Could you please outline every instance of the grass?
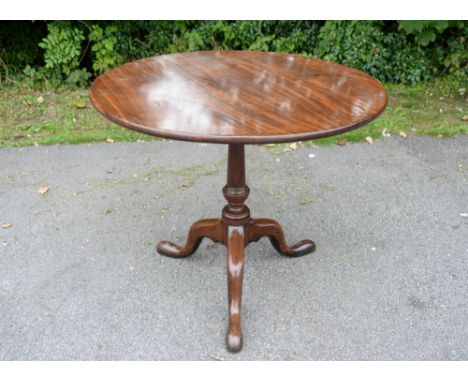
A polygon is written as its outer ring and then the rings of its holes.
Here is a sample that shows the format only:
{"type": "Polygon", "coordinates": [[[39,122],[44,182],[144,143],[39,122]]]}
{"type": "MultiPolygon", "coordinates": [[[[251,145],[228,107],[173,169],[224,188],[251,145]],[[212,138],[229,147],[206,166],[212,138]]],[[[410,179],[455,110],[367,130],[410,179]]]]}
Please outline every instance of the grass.
{"type": "MultiPolygon", "coordinates": [[[[32,145],[71,144],[93,142],[104,142],[109,139],[121,141],[151,140],[155,138],[125,129],[105,120],[92,106],[89,100],[87,90],[38,91],[19,84],[0,88],[0,147],[15,147],[32,145]]],[[[408,135],[425,135],[449,137],[459,134],[468,134],[468,122],[461,119],[468,114],[468,92],[462,90],[466,84],[446,78],[415,86],[395,85],[391,84],[386,86],[389,93],[389,103],[386,110],[379,119],[364,127],[345,134],[313,141],[318,144],[329,144],[345,140],[349,142],[363,141],[368,136],[376,139],[382,136],[382,132],[395,135],[402,131],[408,135]]]]}
{"type": "Polygon", "coordinates": [[[67,90],[58,92],[34,90],[20,85],[6,87],[0,90],[0,147],[16,147],[32,145],[71,144],[94,142],[105,142],[108,138],[117,141],[124,141],[149,140],[153,137],[140,134],[113,124],[104,119],[92,106],[88,97],[88,91],[84,89],[71,91],[67,90]]]}
{"type": "Polygon", "coordinates": [[[450,137],[460,134],[468,134],[468,121],[464,121],[463,117],[468,114],[468,94],[464,83],[445,78],[429,83],[412,86],[397,85],[391,84],[385,85],[389,96],[389,100],[386,110],[378,119],[368,125],[345,134],[314,141],[319,144],[327,144],[345,140],[351,142],[362,141],[369,136],[375,139],[382,137],[383,133],[394,135],[398,135],[402,132],[409,136],[414,135],[421,135],[450,137]]]}

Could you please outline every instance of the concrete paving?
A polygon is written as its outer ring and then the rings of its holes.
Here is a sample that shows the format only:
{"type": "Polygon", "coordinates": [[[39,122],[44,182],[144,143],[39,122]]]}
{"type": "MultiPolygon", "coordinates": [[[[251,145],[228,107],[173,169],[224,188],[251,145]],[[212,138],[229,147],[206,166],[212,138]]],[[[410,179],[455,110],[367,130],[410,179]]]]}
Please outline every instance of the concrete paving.
{"type": "Polygon", "coordinates": [[[452,139],[418,138],[388,138],[369,144],[323,147],[311,146],[280,153],[263,146],[247,146],[247,170],[251,194],[248,203],[254,217],[271,217],[282,223],[289,243],[308,237],[317,242],[317,252],[294,260],[277,255],[266,238],[247,247],[244,281],[243,308],[244,350],[235,356],[224,350],[224,337],[227,321],[226,259],[225,248],[206,240],[193,257],[175,260],[155,254],[155,245],[161,238],[183,243],[190,223],[198,218],[219,216],[224,201],[221,191],[225,181],[226,146],[168,141],[0,149],[0,223],[13,225],[0,230],[0,360],[211,360],[215,358],[233,360],[468,360],[468,135],[452,139]],[[49,187],[44,196],[37,192],[40,187],[49,187]]]}

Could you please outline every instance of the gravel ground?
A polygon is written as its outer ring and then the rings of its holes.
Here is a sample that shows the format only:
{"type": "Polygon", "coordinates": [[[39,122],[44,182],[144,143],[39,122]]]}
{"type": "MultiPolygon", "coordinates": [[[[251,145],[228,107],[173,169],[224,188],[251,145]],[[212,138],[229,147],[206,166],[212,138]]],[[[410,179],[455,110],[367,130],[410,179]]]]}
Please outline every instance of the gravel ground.
{"type": "Polygon", "coordinates": [[[11,360],[252,360],[468,360],[468,135],[453,139],[417,138],[386,138],[371,144],[322,147],[311,146],[277,154],[265,146],[247,146],[247,175],[251,192],[248,203],[254,217],[271,217],[282,223],[289,243],[308,237],[318,243],[315,254],[295,259],[278,256],[266,238],[247,247],[244,280],[243,307],[244,350],[234,356],[224,349],[224,336],[227,323],[226,259],[225,248],[206,240],[194,256],[184,259],[172,259],[156,255],[154,247],[161,238],[183,243],[190,223],[202,217],[218,217],[225,202],[221,190],[225,182],[226,146],[166,141],[0,149],[0,222],[6,228],[0,228],[0,360],[11,360]],[[39,187],[49,187],[43,196],[38,191],[39,187]]]}

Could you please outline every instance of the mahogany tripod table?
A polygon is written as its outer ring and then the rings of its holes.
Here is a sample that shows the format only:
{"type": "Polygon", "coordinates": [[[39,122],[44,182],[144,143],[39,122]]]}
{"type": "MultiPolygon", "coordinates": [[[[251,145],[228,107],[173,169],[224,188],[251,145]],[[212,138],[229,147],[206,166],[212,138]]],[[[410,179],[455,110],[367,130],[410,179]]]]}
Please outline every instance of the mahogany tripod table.
{"type": "Polygon", "coordinates": [[[267,236],[276,251],[287,257],[303,256],[316,250],[312,240],[303,240],[291,246],[287,244],[280,224],[271,219],[252,219],[248,207],[244,204],[250,192],[245,180],[244,145],[288,142],[315,139],[342,133],[364,125],[377,118],[387,105],[387,94],[382,84],[365,73],[338,64],[297,55],[246,51],[207,51],[167,55],[135,61],[113,69],[97,78],[90,89],[90,97],[95,108],[108,119],[122,126],[147,134],[179,140],[228,144],[227,185],[222,189],[227,202],[220,218],[199,220],[190,227],[187,240],[182,247],[167,241],[160,241],[156,250],[162,255],[177,258],[193,255],[204,237],[226,246],[228,254],[227,268],[229,320],[226,338],[227,350],[236,352],[242,349],[241,304],[243,273],[244,247],[267,236]]]}

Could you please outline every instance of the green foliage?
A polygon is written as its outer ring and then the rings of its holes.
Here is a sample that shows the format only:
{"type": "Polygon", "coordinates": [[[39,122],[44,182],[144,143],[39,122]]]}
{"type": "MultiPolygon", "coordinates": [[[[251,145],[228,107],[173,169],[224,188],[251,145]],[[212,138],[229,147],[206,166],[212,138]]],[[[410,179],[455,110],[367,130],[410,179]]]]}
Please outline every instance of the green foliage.
{"type": "Polygon", "coordinates": [[[364,71],[383,81],[415,83],[428,79],[431,73],[428,59],[425,53],[420,47],[411,45],[394,32],[383,32],[382,27],[382,22],[340,21],[327,21],[320,31],[318,47],[315,51],[316,55],[328,60],[335,61],[364,71]]]}
{"type": "Polygon", "coordinates": [[[399,27],[408,34],[413,34],[417,42],[424,46],[436,40],[436,34],[442,33],[449,25],[449,21],[441,20],[437,21],[427,20],[405,20],[400,22],[399,27]]]}
{"type": "Polygon", "coordinates": [[[196,21],[178,20],[174,21],[98,21],[76,22],[12,22],[0,23],[0,83],[7,73],[18,69],[23,72],[26,83],[36,86],[69,87],[86,86],[91,78],[104,72],[124,62],[150,56],[179,52],[203,50],[255,50],[302,54],[335,61],[367,72],[383,81],[414,84],[439,75],[448,74],[460,78],[466,78],[468,71],[468,21],[300,21],[251,20],[229,21],[196,21]]]}
{"type": "Polygon", "coordinates": [[[431,75],[434,71],[431,67],[429,59],[425,51],[419,46],[415,46],[407,44],[406,41],[394,38],[391,52],[393,52],[392,59],[387,68],[388,72],[381,74],[380,78],[384,78],[384,81],[399,83],[413,84],[426,81],[430,79],[431,75]]]}
{"type": "Polygon", "coordinates": [[[187,25],[182,22],[178,25],[178,29],[173,32],[173,43],[169,45],[168,52],[180,52],[206,49],[225,50],[251,50],[272,51],[296,53],[311,53],[317,40],[320,22],[296,21],[260,21],[243,20],[239,21],[212,21],[198,22],[197,24],[187,25]]]}
{"type": "Polygon", "coordinates": [[[435,21],[428,20],[422,21],[409,20],[399,22],[399,29],[408,36],[413,36],[415,43],[425,48],[431,58],[433,68],[435,72],[439,71],[443,73],[447,72],[458,77],[465,77],[468,73],[468,22],[452,20],[448,21],[441,20],[435,21]]]}
{"type": "Polygon", "coordinates": [[[43,39],[39,46],[44,49],[45,68],[56,71],[60,74],[68,75],[78,68],[81,51],[81,43],[85,38],[83,32],[76,28],[70,28],[67,23],[59,22],[48,24],[48,29],[49,33],[47,37],[43,39]]]}
{"type": "Polygon", "coordinates": [[[117,35],[117,25],[109,25],[104,29],[97,25],[92,25],[90,33],[88,37],[89,41],[93,43],[91,50],[94,54],[92,67],[95,73],[100,74],[118,65],[123,62],[123,57],[115,50],[118,42],[117,35]]]}
{"type": "Polygon", "coordinates": [[[464,35],[457,36],[450,38],[447,42],[447,49],[437,49],[438,55],[443,58],[442,62],[449,73],[453,74],[459,77],[467,76],[468,72],[468,50],[467,46],[468,32],[468,27],[465,27],[464,31],[464,35]]]}
{"type": "MultiPolygon", "coordinates": [[[[261,41],[263,36],[262,31],[262,21],[253,21],[244,20],[240,21],[228,23],[226,22],[217,22],[218,28],[223,28],[223,35],[224,39],[222,47],[223,49],[242,50],[248,49],[255,45],[261,45],[261,41]]],[[[267,42],[264,38],[263,42],[267,42]]]]}
{"type": "Polygon", "coordinates": [[[226,50],[230,49],[235,50],[245,50],[254,48],[257,45],[264,48],[261,50],[268,50],[268,46],[265,46],[266,40],[259,30],[259,25],[262,22],[252,21],[238,21],[234,22],[220,21],[207,21],[191,27],[190,25],[178,24],[179,30],[174,32],[173,39],[173,43],[169,47],[169,52],[177,52],[201,50],[205,49],[226,50]]]}
{"type": "MultiPolygon", "coordinates": [[[[274,51],[278,52],[289,53],[296,52],[300,52],[302,47],[307,43],[308,35],[298,30],[292,32],[290,36],[286,37],[280,37],[274,40],[273,39],[273,43],[274,51]]],[[[307,51],[302,51],[305,53],[307,51]]]]}
{"type": "Polygon", "coordinates": [[[46,81],[47,77],[45,68],[42,67],[38,68],[30,67],[32,66],[28,65],[23,70],[25,84],[29,87],[35,87],[36,84],[40,84],[46,81]]]}
{"type": "Polygon", "coordinates": [[[33,85],[40,83],[49,82],[56,88],[62,85],[71,86],[83,86],[88,82],[90,75],[85,68],[79,68],[82,54],[82,49],[81,45],[85,38],[83,31],[73,26],[67,22],[52,22],[47,25],[49,34],[38,44],[44,51],[44,56],[45,66],[36,69],[28,65],[24,70],[25,80],[33,85]]]}
{"type": "MultiPolygon", "coordinates": [[[[91,74],[89,72],[86,68],[80,68],[82,69],[77,69],[73,70],[70,74],[64,81],[65,86],[70,88],[79,87],[83,88],[89,84],[89,79],[91,78],[91,74]]],[[[56,87],[58,87],[57,84],[56,87]]]]}
{"type": "Polygon", "coordinates": [[[345,21],[327,21],[320,31],[319,40],[319,45],[315,51],[316,55],[325,59],[342,63],[366,71],[375,76],[381,67],[387,65],[389,53],[385,46],[383,41],[386,37],[383,32],[376,27],[373,22],[345,21]]]}

